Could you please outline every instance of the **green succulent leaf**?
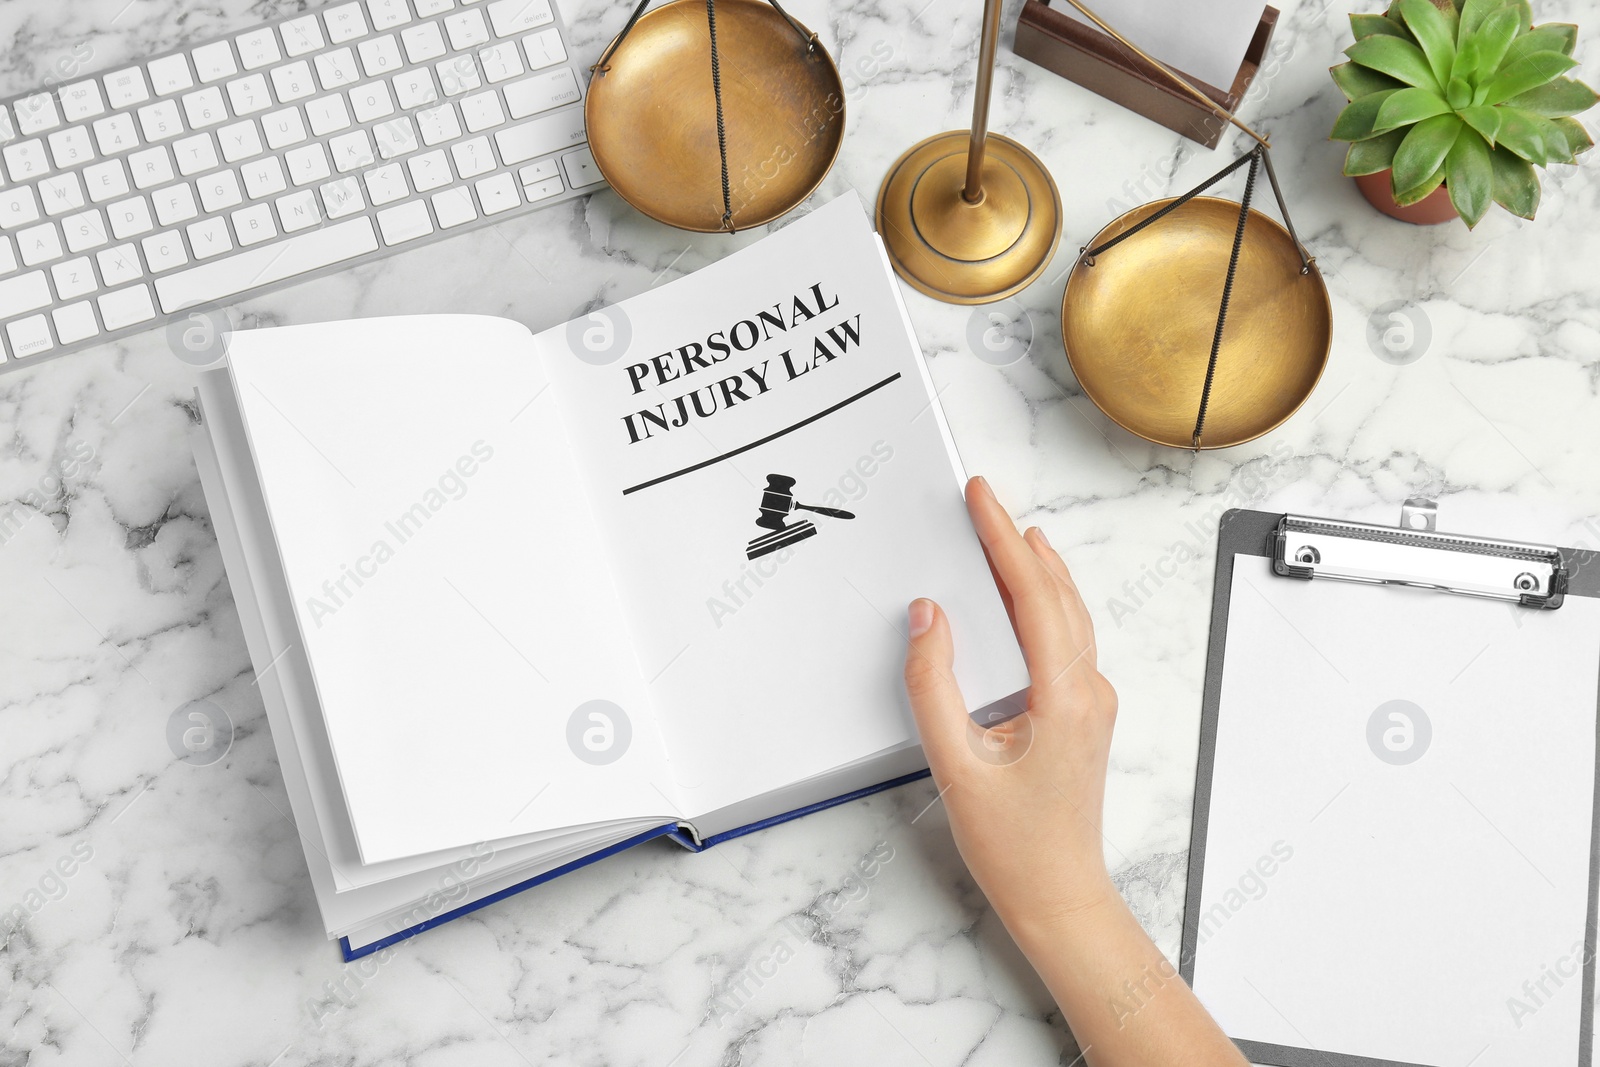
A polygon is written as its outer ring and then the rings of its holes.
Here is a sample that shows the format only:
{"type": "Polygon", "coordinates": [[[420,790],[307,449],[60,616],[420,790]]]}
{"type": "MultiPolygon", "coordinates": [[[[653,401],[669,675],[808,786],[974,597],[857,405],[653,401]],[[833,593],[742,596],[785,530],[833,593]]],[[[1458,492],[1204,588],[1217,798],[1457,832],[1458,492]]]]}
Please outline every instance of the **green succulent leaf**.
{"type": "Polygon", "coordinates": [[[1389,76],[1352,62],[1346,62],[1330,68],[1330,75],[1348,100],[1352,101],[1375,92],[1403,88],[1403,83],[1389,76]]]}
{"type": "Polygon", "coordinates": [[[1570,154],[1565,134],[1549,119],[1509,105],[1497,107],[1501,120],[1497,138],[1497,143],[1529,162],[1542,166],[1553,160],[1558,160],[1570,154]]]}
{"type": "Polygon", "coordinates": [[[1445,172],[1442,164],[1435,172],[1420,184],[1411,189],[1402,191],[1392,190],[1396,203],[1402,206],[1408,206],[1419,202],[1434,192],[1444,182],[1445,172]]]}
{"type": "Polygon", "coordinates": [[[1582,124],[1571,118],[1556,118],[1551,122],[1563,135],[1567,143],[1569,157],[1563,162],[1576,162],[1577,155],[1593,147],[1594,141],[1582,124]]]}
{"type": "Polygon", "coordinates": [[[1552,81],[1577,65],[1575,60],[1558,52],[1538,52],[1520,59],[1502,68],[1481,90],[1486,90],[1482,103],[1493,105],[1552,81]]]}
{"type": "Polygon", "coordinates": [[[1532,27],[1532,8],[1528,0],[1513,0],[1511,7],[1518,17],[1518,24],[1519,32],[1528,32],[1532,27]]]}
{"type": "Polygon", "coordinates": [[[1477,85],[1483,78],[1497,70],[1517,31],[1517,13],[1506,6],[1489,13],[1475,30],[1461,40],[1452,74],[1477,85]]]}
{"type": "Polygon", "coordinates": [[[1496,144],[1501,120],[1500,109],[1481,105],[1457,109],[1456,113],[1492,147],[1496,144]]]}
{"type": "Polygon", "coordinates": [[[1489,146],[1473,129],[1462,129],[1448,153],[1444,164],[1446,176],[1445,181],[1452,203],[1470,229],[1479,222],[1492,201],[1493,175],[1489,146]]]}
{"type": "Polygon", "coordinates": [[[1469,106],[1473,95],[1471,86],[1461,77],[1452,77],[1447,85],[1446,96],[1447,101],[1452,108],[1459,109],[1469,106]]]}
{"type": "Polygon", "coordinates": [[[1493,200],[1513,214],[1528,220],[1534,217],[1540,202],[1541,186],[1533,165],[1504,147],[1497,147],[1490,152],[1493,175],[1493,200]]]}
{"type": "Polygon", "coordinates": [[[1566,34],[1560,24],[1545,24],[1515,38],[1502,61],[1502,66],[1507,66],[1519,59],[1541,52],[1548,51],[1570,56],[1572,51],[1575,38],[1566,34]]]}
{"type": "Polygon", "coordinates": [[[1409,130],[1395,153],[1393,168],[1393,183],[1397,198],[1424,184],[1434,172],[1440,169],[1464,124],[1457,115],[1450,113],[1424,119],[1409,130]]]}
{"type": "Polygon", "coordinates": [[[1370,36],[1379,35],[1407,38],[1408,36],[1404,28],[1398,23],[1380,14],[1350,14],[1350,20],[1354,37],[1358,41],[1370,36]]]}
{"type": "Polygon", "coordinates": [[[1575,48],[1578,30],[1576,25],[1568,23],[1546,23],[1534,27],[1529,33],[1543,33],[1548,32],[1554,34],[1561,42],[1556,49],[1567,55],[1571,55],[1575,48]]]}
{"type": "Polygon", "coordinates": [[[1344,53],[1353,61],[1396,78],[1408,85],[1430,89],[1442,95],[1442,89],[1434,75],[1426,57],[1419,47],[1407,40],[1384,36],[1374,36],[1355,42],[1344,53]]]}
{"type": "Polygon", "coordinates": [[[1582,82],[1569,78],[1561,77],[1510,98],[1505,103],[1546,117],[1555,118],[1567,117],[1584,112],[1600,100],[1594,90],[1582,82]]]}
{"type": "Polygon", "coordinates": [[[1372,129],[1375,134],[1414,124],[1428,118],[1450,112],[1452,107],[1445,99],[1428,89],[1407,87],[1388,95],[1379,107],[1372,129]]]}
{"type": "Polygon", "coordinates": [[[1402,16],[1421,48],[1437,83],[1442,86],[1449,82],[1456,51],[1453,26],[1443,13],[1428,0],[1400,0],[1402,16]]]}
{"type": "Polygon", "coordinates": [[[1363,97],[1347,105],[1336,119],[1330,134],[1330,139],[1353,141],[1363,140],[1373,135],[1375,122],[1381,105],[1398,90],[1384,90],[1363,97]]]}
{"type": "Polygon", "coordinates": [[[1352,143],[1348,151],[1343,171],[1344,175],[1352,177],[1383,172],[1392,167],[1394,155],[1407,131],[1400,129],[1352,143]]]}
{"type": "Polygon", "coordinates": [[[1505,0],[1465,0],[1460,11],[1457,42],[1462,45],[1490,13],[1504,6],[1505,0]]]}

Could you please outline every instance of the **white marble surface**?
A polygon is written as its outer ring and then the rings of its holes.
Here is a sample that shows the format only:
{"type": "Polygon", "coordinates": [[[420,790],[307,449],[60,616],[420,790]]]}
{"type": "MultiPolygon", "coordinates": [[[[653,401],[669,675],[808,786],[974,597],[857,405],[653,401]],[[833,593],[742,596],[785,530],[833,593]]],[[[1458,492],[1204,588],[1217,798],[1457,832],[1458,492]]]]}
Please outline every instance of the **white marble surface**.
{"type": "MultiPolygon", "coordinates": [[[[376,973],[345,966],[322,934],[236,616],[187,446],[192,372],[157,332],[0,378],[0,500],[14,517],[0,546],[0,906],[25,905],[27,918],[0,943],[0,1064],[507,1064],[1072,1063],[1076,1053],[1058,1014],[962,869],[924,782],[690,856],[664,844],[589,869],[406,943],[376,973]],[[172,711],[199,697],[224,706],[238,730],[227,758],[206,768],[176,762],[164,735],[172,711]],[[893,852],[862,893],[850,871],[873,850],[893,852]],[[341,983],[349,1006],[314,1018],[330,983],[341,983]]],[[[1123,697],[1107,806],[1107,852],[1132,906],[1169,953],[1179,933],[1216,510],[1243,503],[1392,522],[1405,496],[1438,495],[1446,526],[1592,546],[1600,544],[1600,190],[1592,163],[1548,183],[1540,220],[1416,229],[1377,216],[1338,173],[1342,149],[1324,139],[1340,99],[1324,71],[1348,40],[1344,4],[1289,1],[1246,118],[1269,130],[1298,226],[1327,274],[1336,325],[1330,368],[1304,411],[1264,441],[1203,457],[1148,446],[1111,425],[1079,392],[1063,359],[1056,312],[1071,251],[1126,205],[1188,187],[1220,165],[1240,138],[1208,153],[1002,50],[992,125],[1040,151],[1063,189],[1067,231],[1055,267],[1022,297],[1034,336],[1027,358],[1003,368],[975,357],[966,340],[971,313],[910,294],[911,310],[961,449],[1022,521],[1041,524],[1066,552],[1100,624],[1102,665],[1123,697]],[[1379,360],[1365,341],[1368,316],[1395,299],[1431,324],[1432,346],[1408,366],[1379,360]]],[[[664,230],[605,193],[241,306],[257,324],[419,310],[507,314],[538,329],[700,266],[743,241],[664,230]]],[[[970,0],[797,0],[792,7],[835,50],[851,91],[844,152],[821,193],[872,196],[890,160],[913,141],[967,120],[979,6],[970,0]]],[[[295,9],[291,3],[11,0],[0,6],[0,92],[29,90],[63,59],[93,70],[295,9]]],[[[625,18],[622,4],[566,3],[579,57],[590,58],[625,18]]],[[[1538,15],[1581,22],[1581,74],[1600,76],[1600,3],[1559,0],[1538,15]]]]}

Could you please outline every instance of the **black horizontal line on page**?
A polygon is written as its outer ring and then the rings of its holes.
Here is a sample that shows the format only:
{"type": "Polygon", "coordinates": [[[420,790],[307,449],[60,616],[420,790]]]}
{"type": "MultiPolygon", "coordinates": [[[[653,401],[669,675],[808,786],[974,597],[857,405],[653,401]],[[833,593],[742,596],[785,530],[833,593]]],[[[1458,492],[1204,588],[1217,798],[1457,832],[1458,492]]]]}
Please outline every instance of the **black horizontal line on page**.
{"type": "Polygon", "coordinates": [[[621,494],[627,495],[712,465],[768,443],[825,417],[857,401],[897,380],[902,376],[899,371],[835,404],[789,426],[752,442],[689,466],[657,477],[624,489],[621,494]]]}

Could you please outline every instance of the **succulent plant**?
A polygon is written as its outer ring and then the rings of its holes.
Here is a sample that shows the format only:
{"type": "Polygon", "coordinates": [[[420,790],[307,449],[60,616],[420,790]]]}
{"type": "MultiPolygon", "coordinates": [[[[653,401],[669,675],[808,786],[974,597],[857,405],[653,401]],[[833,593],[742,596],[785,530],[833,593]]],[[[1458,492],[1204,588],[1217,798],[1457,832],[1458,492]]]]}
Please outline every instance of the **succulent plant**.
{"type": "Polygon", "coordinates": [[[1392,190],[1397,204],[1414,204],[1444,185],[1456,210],[1471,228],[1482,218],[1492,200],[1517,216],[1533,219],[1542,192],[1535,166],[1572,162],[1594,142],[1574,117],[1595,104],[1598,95],[1584,83],[1563,75],[1574,67],[1575,25],[1554,23],[1534,26],[1527,0],[1397,0],[1382,14],[1351,14],[1355,43],[1344,51],[1349,60],[1329,71],[1349,102],[1335,121],[1330,137],[1351,142],[1343,173],[1354,177],[1392,169],[1392,190]]]}

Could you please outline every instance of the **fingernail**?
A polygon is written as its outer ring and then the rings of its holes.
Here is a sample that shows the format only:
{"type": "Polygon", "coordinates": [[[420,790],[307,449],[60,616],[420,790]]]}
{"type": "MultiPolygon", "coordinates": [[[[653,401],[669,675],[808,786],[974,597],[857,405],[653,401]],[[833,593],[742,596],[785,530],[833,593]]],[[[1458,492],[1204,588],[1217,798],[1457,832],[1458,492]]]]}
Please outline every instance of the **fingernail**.
{"type": "Polygon", "coordinates": [[[993,497],[994,495],[992,488],[984,477],[979,474],[975,479],[982,491],[993,497]]]}
{"type": "Polygon", "coordinates": [[[1042,527],[1035,526],[1034,529],[1042,543],[1047,547],[1053,548],[1042,527]]]}
{"type": "Polygon", "coordinates": [[[920,598],[915,600],[910,604],[908,612],[908,622],[910,637],[914,639],[921,636],[931,628],[934,618],[934,605],[929,599],[920,598]]]}

